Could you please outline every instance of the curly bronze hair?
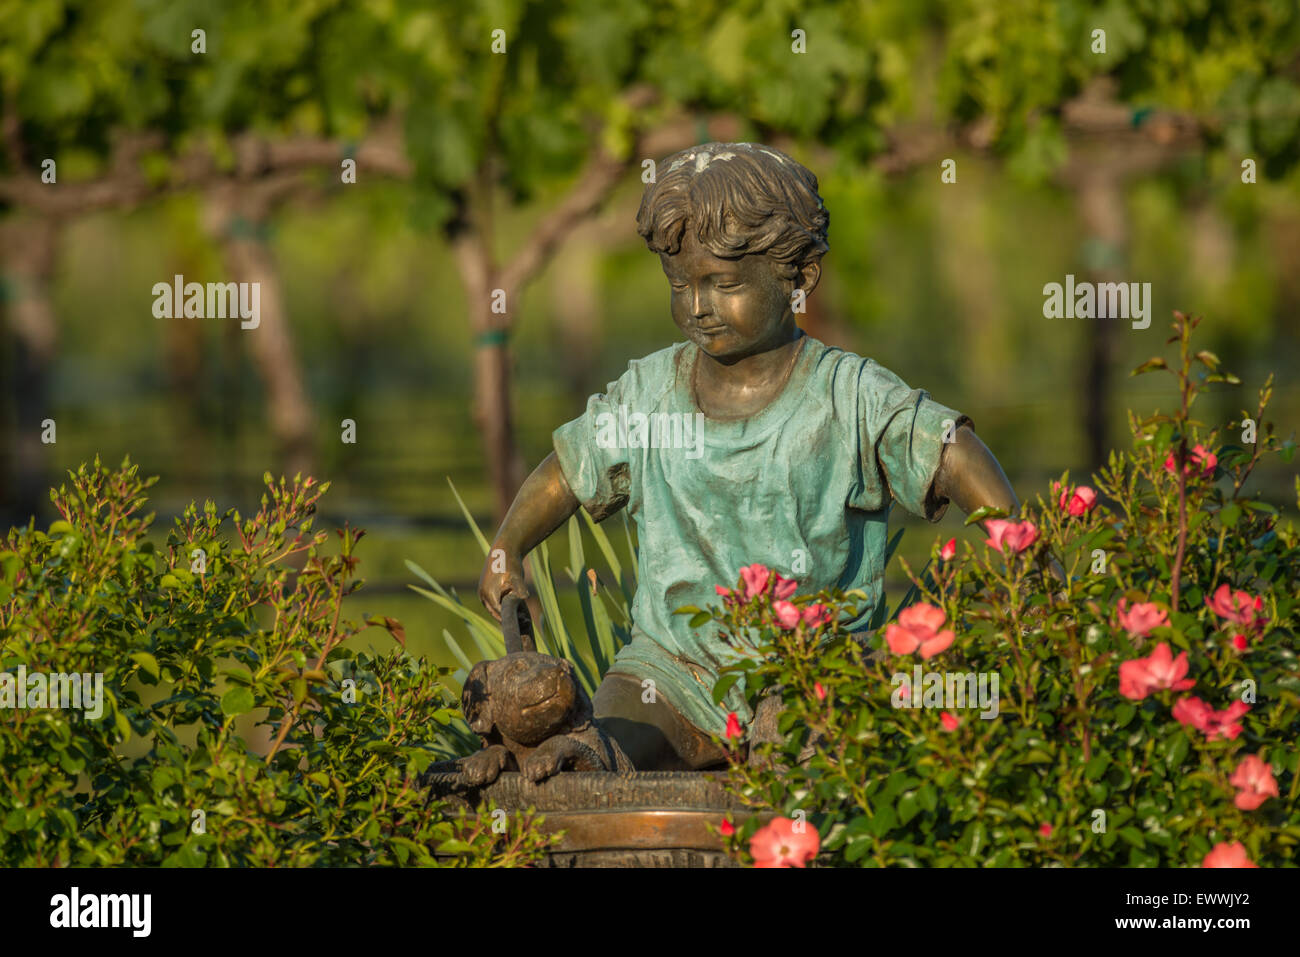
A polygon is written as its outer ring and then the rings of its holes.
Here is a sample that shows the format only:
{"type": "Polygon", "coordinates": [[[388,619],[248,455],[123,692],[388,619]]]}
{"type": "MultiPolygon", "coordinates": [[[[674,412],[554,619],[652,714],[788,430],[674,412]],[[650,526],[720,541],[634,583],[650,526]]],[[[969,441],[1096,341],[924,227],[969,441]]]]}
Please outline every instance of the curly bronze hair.
{"type": "Polygon", "coordinates": [[[794,279],[802,265],[819,260],[828,250],[827,235],[829,215],[818,192],[818,181],[812,172],[779,150],[756,143],[710,143],[688,148],[664,160],[658,180],[647,185],[637,216],[637,229],[651,251],[672,255],[679,251],[688,223],[705,249],[718,258],[735,258],[749,254],[768,254],[782,279],[794,279]]]}

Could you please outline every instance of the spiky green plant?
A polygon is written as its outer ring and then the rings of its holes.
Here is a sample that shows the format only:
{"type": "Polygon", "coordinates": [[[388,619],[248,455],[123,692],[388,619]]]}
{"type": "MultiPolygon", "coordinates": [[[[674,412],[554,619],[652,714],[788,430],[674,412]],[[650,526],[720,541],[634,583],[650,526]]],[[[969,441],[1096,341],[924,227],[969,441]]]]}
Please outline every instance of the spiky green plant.
{"type": "MultiPolygon", "coordinates": [[[[632,563],[624,564],[605,530],[584,510],[579,510],[583,523],[574,515],[568,521],[569,563],[563,570],[569,582],[557,579],[546,542],[541,544],[525,559],[532,579],[530,587],[542,606],[543,619],[535,624],[538,651],[571,660],[587,693],[592,696],[619,649],[630,639],[632,598],[636,588],[636,546],[624,513],[619,514],[632,563]],[[564,620],[558,597],[568,588],[575,588],[581,608],[581,619],[564,620]],[[583,546],[582,524],[584,523],[605,562],[606,575],[589,564],[583,546]],[[613,580],[612,588],[604,583],[613,580]]],[[[460,685],[476,660],[503,657],[505,648],[500,626],[488,616],[467,606],[453,590],[445,589],[417,564],[407,559],[406,566],[430,587],[408,587],[461,618],[470,642],[465,646],[444,628],[442,635],[447,647],[462,668],[451,676],[460,685]]],[[[451,481],[451,490],[486,559],[491,546],[451,481]]]]}

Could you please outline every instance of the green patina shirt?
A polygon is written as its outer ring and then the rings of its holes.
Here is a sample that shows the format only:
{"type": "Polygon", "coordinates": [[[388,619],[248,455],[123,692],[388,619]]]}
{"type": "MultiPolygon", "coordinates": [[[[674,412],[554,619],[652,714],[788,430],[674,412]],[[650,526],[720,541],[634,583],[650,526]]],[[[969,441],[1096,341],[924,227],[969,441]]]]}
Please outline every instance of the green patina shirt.
{"type": "Polygon", "coordinates": [[[718,603],[715,585],[734,586],[742,566],[759,562],[799,582],[798,595],[829,588],[862,589],[872,600],[849,630],[860,630],[882,597],[888,515],[893,499],[915,514],[937,522],[948,506],[932,492],[946,433],[970,420],[913,388],[874,361],[803,336],[787,385],[768,406],[744,420],[706,419],[693,402],[691,384],[698,348],[683,342],[629,363],[628,372],[589,400],[585,414],[555,430],[553,440],[559,464],[575,496],[597,521],[626,506],[635,524],[639,543],[638,586],[632,609],[632,638],[618,653],[613,670],[655,682],[656,691],[697,727],[722,736],[728,710],[751,718],[740,687],[733,687],[720,708],[711,701],[719,666],[734,654],[710,626],[693,631],[677,607],[718,603]]]}

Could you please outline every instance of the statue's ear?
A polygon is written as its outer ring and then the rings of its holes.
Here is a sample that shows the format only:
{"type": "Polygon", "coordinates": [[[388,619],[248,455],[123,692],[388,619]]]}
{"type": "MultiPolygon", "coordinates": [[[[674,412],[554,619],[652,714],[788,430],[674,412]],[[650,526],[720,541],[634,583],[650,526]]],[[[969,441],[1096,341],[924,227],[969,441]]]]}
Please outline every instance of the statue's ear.
{"type": "Polygon", "coordinates": [[[462,708],[466,721],[474,732],[486,735],[494,728],[491,713],[491,698],[488,686],[487,661],[479,661],[472,669],[464,685],[462,697],[462,708]]]}
{"type": "Polygon", "coordinates": [[[590,724],[594,719],[594,711],[591,699],[578,681],[571,664],[566,661],[575,699],[571,711],[572,719],[571,723],[573,727],[580,728],[590,724]]]}
{"type": "Polygon", "coordinates": [[[804,291],[805,297],[810,296],[819,283],[821,276],[820,261],[814,260],[799,266],[799,275],[796,279],[797,286],[804,291]]]}

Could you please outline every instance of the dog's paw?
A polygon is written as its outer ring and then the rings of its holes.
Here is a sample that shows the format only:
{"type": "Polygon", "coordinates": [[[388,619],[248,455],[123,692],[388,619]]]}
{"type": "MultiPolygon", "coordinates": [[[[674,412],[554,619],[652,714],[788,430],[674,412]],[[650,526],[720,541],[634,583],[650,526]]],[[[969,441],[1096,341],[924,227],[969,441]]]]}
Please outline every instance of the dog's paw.
{"type": "Polygon", "coordinates": [[[537,783],[576,763],[584,753],[590,751],[568,736],[556,736],[545,742],[524,760],[521,771],[528,780],[537,783]]]}
{"type": "Polygon", "coordinates": [[[463,759],[461,766],[461,772],[466,783],[474,787],[480,787],[493,783],[505,768],[510,753],[500,745],[484,749],[463,759]]]}
{"type": "Polygon", "coordinates": [[[525,778],[534,783],[539,783],[560,771],[564,756],[553,749],[541,748],[534,752],[525,759],[521,770],[525,778]]]}

